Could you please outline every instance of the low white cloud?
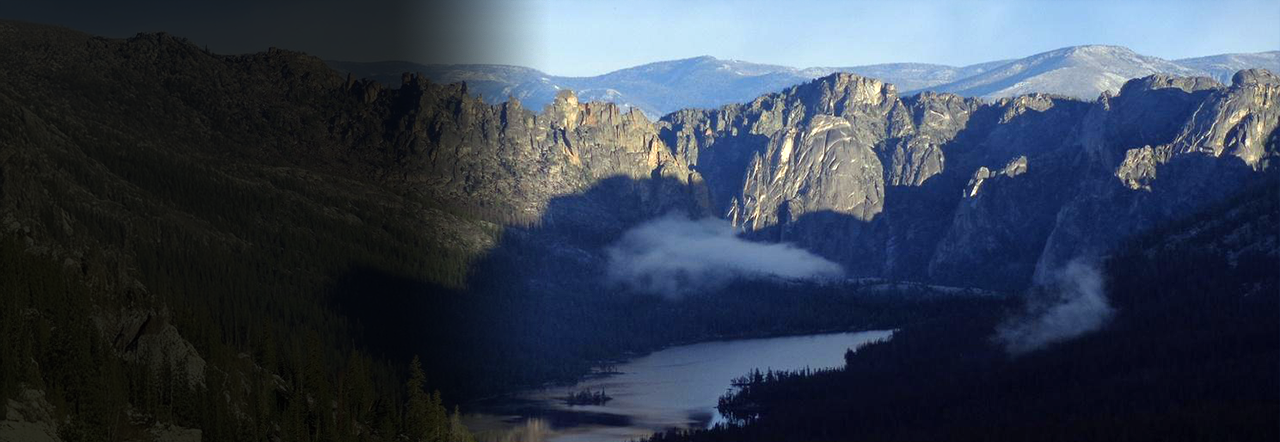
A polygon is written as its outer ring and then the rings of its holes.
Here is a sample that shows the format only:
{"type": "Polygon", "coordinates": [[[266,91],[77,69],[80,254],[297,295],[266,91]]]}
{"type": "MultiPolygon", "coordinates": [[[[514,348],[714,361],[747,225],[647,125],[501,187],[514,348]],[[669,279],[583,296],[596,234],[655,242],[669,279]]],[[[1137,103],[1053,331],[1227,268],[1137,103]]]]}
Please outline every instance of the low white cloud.
{"type": "Polygon", "coordinates": [[[997,328],[996,341],[1003,345],[1008,353],[1016,356],[1055,343],[1069,340],[1100,329],[1110,320],[1114,313],[1107,300],[1102,276],[1096,267],[1081,260],[1074,260],[1054,273],[1052,279],[1047,285],[1031,289],[1026,311],[1018,316],[1008,319],[997,328]]]}
{"type": "Polygon", "coordinates": [[[619,241],[608,248],[608,268],[606,277],[611,283],[621,285],[635,292],[675,296],[720,288],[734,279],[769,277],[793,279],[839,278],[844,272],[839,265],[788,243],[762,243],[749,241],[738,236],[730,222],[712,218],[693,220],[678,215],[670,215],[642,224],[626,232],[619,241]]]}

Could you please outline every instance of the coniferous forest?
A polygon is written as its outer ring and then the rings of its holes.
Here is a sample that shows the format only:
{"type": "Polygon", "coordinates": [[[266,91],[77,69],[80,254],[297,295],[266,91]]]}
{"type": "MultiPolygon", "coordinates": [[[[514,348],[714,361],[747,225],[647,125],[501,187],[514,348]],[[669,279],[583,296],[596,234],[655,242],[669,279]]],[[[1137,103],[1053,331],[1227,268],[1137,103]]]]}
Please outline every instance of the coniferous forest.
{"type": "MultiPolygon", "coordinates": [[[[6,140],[2,184],[6,214],[3,229],[3,386],[6,397],[20,398],[31,419],[60,422],[47,430],[64,440],[132,440],[196,429],[208,440],[468,440],[457,414],[464,401],[518,388],[575,379],[602,362],[698,340],[894,327],[952,310],[982,309],[1003,302],[981,290],[977,302],[937,295],[922,285],[864,293],[860,283],[816,284],[736,282],[710,293],[676,299],[659,296],[602,296],[595,290],[529,291],[520,266],[542,250],[537,240],[566,233],[422,196],[371,180],[326,158],[295,157],[298,140],[321,142],[333,128],[312,114],[359,106],[360,96],[315,85],[317,75],[338,76],[304,55],[282,51],[246,56],[218,56],[175,37],[147,35],[125,41],[94,38],[62,28],[7,22],[22,36],[3,53],[15,81],[1,92],[0,135],[6,140]],[[56,57],[81,63],[81,45],[131,54],[107,65],[60,71],[59,77],[38,76],[27,45],[54,44],[56,57]],[[285,84],[259,84],[257,93],[238,89],[270,67],[318,71],[285,75],[285,84]],[[458,229],[494,249],[484,254],[447,242],[458,229]],[[241,82],[216,83],[219,74],[241,82]],[[186,130],[208,124],[203,135],[186,130]]],[[[597,270],[545,258],[544,265],[578,278],[597,270]]],[[[571,236],[566,241],[595,241],[599,238],[571,236]]]]}
{"type": "Polygon", "coordinates": [[[843,368],[818,372],[748,373],[736,382],[737,388],[720,399],[718,409],[732,421],[707,431],[675,431],[654,436],[651,441],[767,441],[852,439],[874,441],[939,440],[1274,440],[1277,436],[1276,416],[1280,411],[1279,347],[1280,307],[1274,294],[1280,291],[1280,261],[1256,245],[1275,243],[1280,212],[1280,184],[1273,179],[1195,215],[1158,227],[1132,239],[1105,260],[1105,284],[1118,313],[1112,323],[1094,334],[1024,354],[1009,354],[994,340],[998,327],[1009,311],[992,310],[949,316],[902,330],[891,340],[847,352],[843,368]],[[1232,239],[1223,232],[1252,232],[1232,239]]]}
{"type": "MultiPolygon", "coordinates": [[[[650,63],[594,76],[562,76],[482,58],[434,64],[347,61],[271,46],[240,52],[219,50],[227,35],[301,43],[285,25],[256,36],[227,15],[180,14],[179,28],[206,18],[217,31],[187,27],[215,45],[162,31],[122,35],[10,18],[17,9],[0,13],[0,441],[528,442],[632,435],[648,441],[1276,441],[1280,433],[1280,97],[1280,52],[1240,53],[1166,60],[1113,45],[1070,46],[1016,59],[1006,52],[973,65],[897,63],[831,68],[795,68],[705,56],[650,63]],[[642,371],[718,376],[760,356],[730,344],[791,345],[778,353],[793,369],[760,366],[725,379],[621,381],[642,371]],[[835,341],[835,365],[809,366],[811,337],[835,341]],[[671,400],[658,406],[637,399],[649,393],[671,400]]],[[[234,1],[228,12],[283,11],[281,17],[323,24],[325,44],[346,46],[357,19],[407,20],[398,5],[267,3],[258,10],[234,1]]],[[[545,21],[598,43],[652,38],[618,31],[612,11],[607,20],[545,21]]],[[[438,15],[408,27],[428,33],[480,28],[490,20],[452,21],[450,2],[407,2],[438,15]]],[[[377,23],[370,35],[415,36],[411,46],[455,43],[377,23]]],[[[852,20],[866,16],[845,4],[794,11],[852,20]]],[[[824,33],[804,48],[849,54],[868,52],[863,43],[829,47],[824,33]]],[[[543,19],[595,9],[553,2],[543,19]]],[[[680,54],[722,37],[681,41],[680,54]]],[[[99,23],[129,16],[112,5],[99,23]]],[[[825,27],[805,23],[788,26],[787,34],[825,27]]],[[[175,14],[149,3],[143,13],[175,14]]]]}

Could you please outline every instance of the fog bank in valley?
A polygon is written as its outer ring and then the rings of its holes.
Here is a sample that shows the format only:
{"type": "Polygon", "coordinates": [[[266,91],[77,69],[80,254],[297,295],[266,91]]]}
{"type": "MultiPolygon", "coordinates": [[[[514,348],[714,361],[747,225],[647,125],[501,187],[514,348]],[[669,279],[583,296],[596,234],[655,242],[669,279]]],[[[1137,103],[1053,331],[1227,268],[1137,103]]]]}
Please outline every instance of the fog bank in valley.
{"type": "Polygon", "coordinates": [[[712,218],[694,220],[678,215],[668,215],[640,225],[626,232],[621,239],[607,249],[608,259],[607,279],[610,283],[623,286],[634,292],[674,296],[716,289],[735,279],[750,278],[818,279],[840,277],[844,270],[837,264],[790,244],[753,242],[740,237],[728,221],[712,218]]]}

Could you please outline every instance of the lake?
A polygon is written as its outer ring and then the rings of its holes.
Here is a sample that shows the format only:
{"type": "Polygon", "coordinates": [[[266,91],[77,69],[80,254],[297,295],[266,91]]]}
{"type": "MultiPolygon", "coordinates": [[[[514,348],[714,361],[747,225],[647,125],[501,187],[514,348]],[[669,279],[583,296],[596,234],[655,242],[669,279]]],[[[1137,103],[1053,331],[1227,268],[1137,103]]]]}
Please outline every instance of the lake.
{"type": "Polygon", "coordinates": [[[464,416],[464,422],[484,441],[522,442],[625,441],[644,437],[671,428],[704,428],[723,420],[715,409],[719,397],[730,389],[730,381],[754,369],[792,370],[806,368],[828,368],[841,366],[846,349],[889,338],[893,331],[857,332],[707,342],[667,348],[614,366],[616,374],[588,378],[574,385],[527,391],[479,406],[481,412],[464,416]],[[569,405],[561,398],[583,390],[603,391],[612,399],[601,405],[569,405]]]}

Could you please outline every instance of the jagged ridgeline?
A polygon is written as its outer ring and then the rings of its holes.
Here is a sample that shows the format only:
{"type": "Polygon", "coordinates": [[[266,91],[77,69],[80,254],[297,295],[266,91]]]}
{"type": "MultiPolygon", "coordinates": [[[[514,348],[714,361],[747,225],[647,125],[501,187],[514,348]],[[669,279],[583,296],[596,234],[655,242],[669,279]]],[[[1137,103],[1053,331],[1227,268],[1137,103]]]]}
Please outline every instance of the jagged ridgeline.
{"type": "Polygon", "coordinates": [[[1025,287],[1038,269],[1050,269],[1078,254],[1103,252],[1119,238],[1227,195],[1267,170],[1276,148],[1276,127],[1280,122],[1277,78],[1268,71],[1254,70],[1239,72],[1230,87],[1206,78],[1148,77],[1129,81],[1117,96],[1104,95],[1092,103],[1043,95],[1031,95],[989,103],[933,92],[899,98],[892,85],[845,74],[833,75],[743,104],[712,110],[686,110],[663,117],[663,137],[706,181],[713,209],[756,237],[792,241],[845,265],[850,274],[1010,289],[1025,287]]]}
{"type": "Polygon", "coordinates": [[[841,264],[849,274],[1003,289],[1024,288],[1036,274],[1078,254],[1104,251],[1123,237],[1211,202],[1274,169],[1280,83],[1267,71],[1241,71],[1228,87],[1209,79],[1152,77],[1129,81],[1119,94],[1088,102],[1036,94],[989,103],[934,92],[900,98],[892,84],[839,73],[737,105],[672,113],[655,122],[607,103],[581,103],[567,90],[537,113],[514,101],[492,106],[468,94],[465,85],[438,85],[408,73],[398,88],[339,75],[316,58],[285,50],[225,57],[165,34],[143,34],[127,40],[99,38],[55,27],[0,21],[0,231],[4,236],[4,343],[4,394],[24,398],[32,422],[68,422],[39,416],[39,410],[74,419],[55,430],[70,440],[110,431],[143,431],[160,423],[202,428],[209,439],[420,436],[454,433],[439,400],[410,385],[479,394],[467,379],[500,389],[582,374],[591,358],[796,320],[798,330],[878,324],[864,318],[811,318],[806,312],[839,312],[825,292],[791,289],[809,304],[715,329],[701,321],[726,309],[710,300],[681,311],[664,300],[596,296],[611,291],[598,279],[608,244],[636,223],[673,211],[727,218],[754,239],[793,242],[841,264]],[[422,355],[424,376],[412,376],[407,362],[414,353],[422,355]],[[510,335],[559,347],[532,351],[510,335]],[[665,334],[626,334],[621,321],[665,334]],[[106,385],[102,395],[79,394],[92,385],[106,385]]]}
{"type": "Polygon", "coordinates": [[[0,21],[0,166],[0,309],[3,397],[19,399],[18,412],[34,438],[45,434],[71,440],[173,438],[191,436],[184,428],[200,428],[206,440],[333,439],[464,436],[460,426],[449,422],[440,398],[425,393],[442,386],[433,376],[438,355],[422,354],[428,373],[411,388],[409,357],[387,358],[364,350],[359,326],[334,310],[335,289],[365,268],[455,287],[464,284],[471,253],[494,241],[497,226],[479,221],[470,208],[457,208],[411,190],[416,184],[401,162],[415,153],[399,126],[417,110],[407,102],[427,93],[427,101],[460,96],[453,87],[390,93],[364,83],[348,82],[316,59],[286,50],[232,57],[210,54],[194,44],[163,34],[147,34],[124,40],[99,38],[56,27],[0,21]]]}

